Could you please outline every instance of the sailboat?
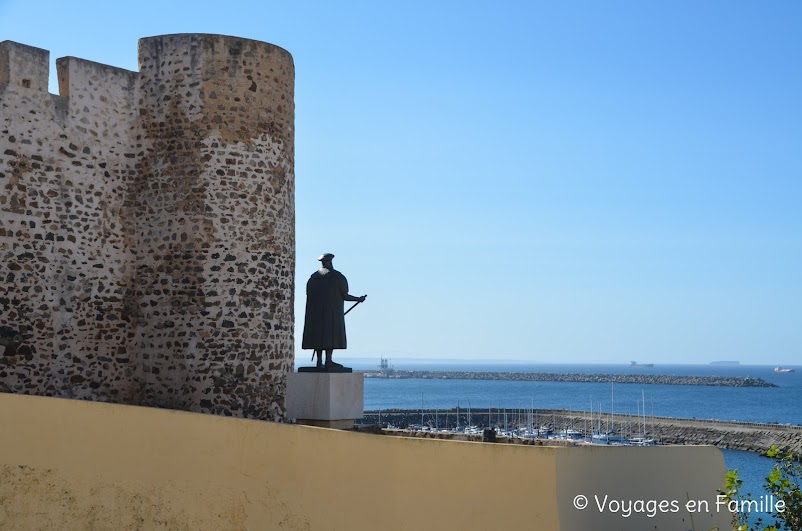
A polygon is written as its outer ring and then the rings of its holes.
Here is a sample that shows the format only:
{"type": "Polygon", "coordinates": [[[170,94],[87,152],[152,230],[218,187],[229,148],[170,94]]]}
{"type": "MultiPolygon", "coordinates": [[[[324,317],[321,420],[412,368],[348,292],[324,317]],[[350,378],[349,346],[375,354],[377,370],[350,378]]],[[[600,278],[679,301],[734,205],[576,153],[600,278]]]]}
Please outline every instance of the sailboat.
{"type": "Polygon", "coordinates": [[[601,431],[601,412],[600,410],[599,425],[598,430],[595,430],[591,437],[591,442],[597,444],[603,444],[607,445],[612,444],[621,444],[625,442],[624,438],[615,434],[614,425],[614,383],[611,383],[611,415],[607,431],[601,431]]]}
{"type": "Polygon", "coordinates": [[[642,421],[643,421],[641,434],[630,438],[627,441],[628,444],[634,446],[652,446],[656,444],[653,438],[646,437],[646,411],[645,392],[642,388],[642,410],[641,405],[639,401],[638,406],[639,410],[638,415],[640,421],[642,411],[642,421]]]}

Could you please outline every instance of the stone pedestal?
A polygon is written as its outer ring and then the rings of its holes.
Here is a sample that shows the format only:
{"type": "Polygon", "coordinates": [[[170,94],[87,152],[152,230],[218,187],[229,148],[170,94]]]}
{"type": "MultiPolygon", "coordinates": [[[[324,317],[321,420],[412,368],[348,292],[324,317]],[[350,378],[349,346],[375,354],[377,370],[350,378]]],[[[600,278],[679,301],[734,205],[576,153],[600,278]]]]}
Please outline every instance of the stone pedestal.
{"type": "Polygon", "coordinates": [[[287,417],[296,419],[296,423],[333,428],[348,429],[354,427],[354,420],[364,417],[364,375],[360,373],[322,372],[300,372],[288,374],[286,401],[287,417]]]}

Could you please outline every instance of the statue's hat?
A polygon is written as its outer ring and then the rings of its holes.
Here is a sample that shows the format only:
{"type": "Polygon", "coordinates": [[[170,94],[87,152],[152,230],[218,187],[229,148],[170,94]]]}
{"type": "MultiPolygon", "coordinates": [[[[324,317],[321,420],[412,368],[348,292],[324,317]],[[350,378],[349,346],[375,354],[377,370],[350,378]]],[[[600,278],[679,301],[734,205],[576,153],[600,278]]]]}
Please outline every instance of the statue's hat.
{"type": "Polygon", "coordinates": [[[335,255],[334,255],[331,253],[325,253],[318,258],[318,261],[329,261],[333,259],[335,255]]]}

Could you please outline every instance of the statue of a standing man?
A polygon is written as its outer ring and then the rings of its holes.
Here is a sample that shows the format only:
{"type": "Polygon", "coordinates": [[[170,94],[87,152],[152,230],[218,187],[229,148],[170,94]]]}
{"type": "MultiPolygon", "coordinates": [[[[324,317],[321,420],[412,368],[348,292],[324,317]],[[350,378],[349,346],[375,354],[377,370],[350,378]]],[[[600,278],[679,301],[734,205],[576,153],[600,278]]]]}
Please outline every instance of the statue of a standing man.
{"type": "Polygon", "coordinates": [[[335,363],[332,359],[333,349],[347,349],[344,313],[344,301],[365,302],[366,295],[359,297],[353,296],[348,293],[348,283],[346,277],[332,267],[333,254],[327,253],[317,259],[322,262],[322,267],[309,278],[306,290],[307,295],[305,319],[302,344],[302,349],[313,349],[317,358],[317,368],[323,368],[322,351],[326,352],[325,368],[341,368],[341,364],[335,363]]]}

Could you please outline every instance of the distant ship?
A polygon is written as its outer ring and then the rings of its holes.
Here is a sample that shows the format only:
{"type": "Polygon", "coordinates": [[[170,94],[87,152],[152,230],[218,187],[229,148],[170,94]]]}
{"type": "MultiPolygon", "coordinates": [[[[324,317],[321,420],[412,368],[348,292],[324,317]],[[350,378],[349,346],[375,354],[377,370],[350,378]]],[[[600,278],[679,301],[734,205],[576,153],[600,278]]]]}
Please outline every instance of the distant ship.
{"type": "Polygon", "coordinates": [[[790,368],[776,367],[774,370],[775,373],[794,373],[795,369],[790,368]]]}
{"type": "Polygon", "coordinates": [[[639,363],[635,361],[631,361],[631,367],[644,368],[650,368],[654,367],[654,364],[650,363],[647,364],[639,363]]]}

